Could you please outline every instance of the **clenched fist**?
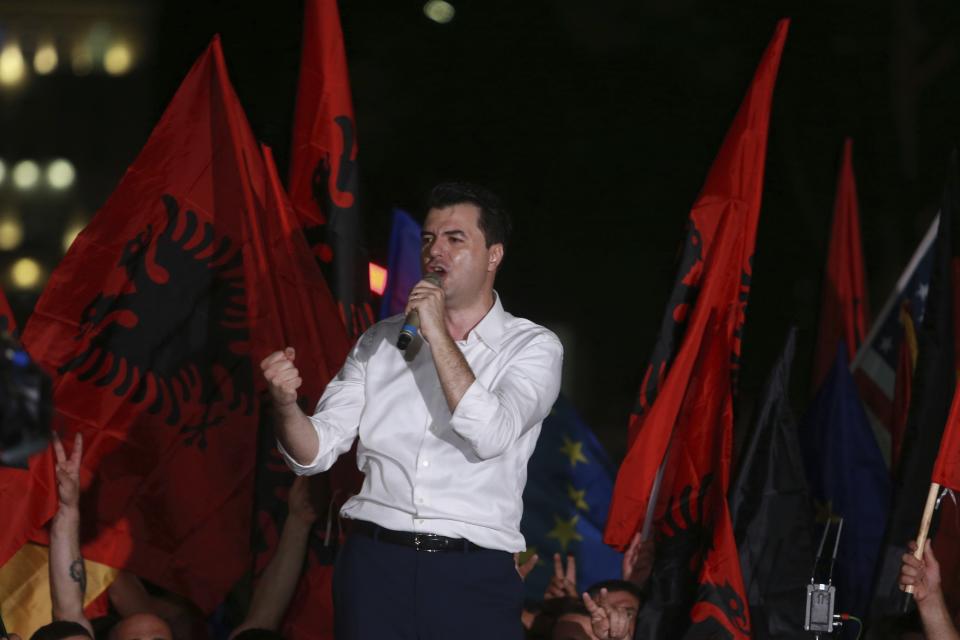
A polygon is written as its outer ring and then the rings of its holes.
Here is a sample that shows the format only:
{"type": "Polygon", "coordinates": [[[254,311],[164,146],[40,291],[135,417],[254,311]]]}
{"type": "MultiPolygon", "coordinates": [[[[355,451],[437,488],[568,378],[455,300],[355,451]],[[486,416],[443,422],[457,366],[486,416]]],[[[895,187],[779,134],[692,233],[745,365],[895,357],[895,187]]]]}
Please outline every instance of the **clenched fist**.
{"type": "Polygon", "coordinates": [[[296,403],[298,395],[297,390],[303,384],[298,369],[294,366],[295,351],[292,347],[288,347],[282,351],[275,351],[261,362],[261,367],[268,385],[270,393],[276,408],[283,408],[296,403]]]}

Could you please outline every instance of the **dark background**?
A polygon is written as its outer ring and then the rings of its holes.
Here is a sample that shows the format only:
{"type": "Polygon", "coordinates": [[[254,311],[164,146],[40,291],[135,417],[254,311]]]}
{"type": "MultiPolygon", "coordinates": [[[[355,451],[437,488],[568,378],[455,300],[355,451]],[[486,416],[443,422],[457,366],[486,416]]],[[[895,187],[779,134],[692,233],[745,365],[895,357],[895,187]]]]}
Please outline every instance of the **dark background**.
{"type": "MultiPolygon", "coordinates": [[[[793,18],[775,94],[740,389],[743,408],[752,402],[792,322],[800,328],[793,394],[795,407],[805,405],[838,163],[844,136],[853,136],[871,311],[876,313],[936,211],[946,160],[960,132],[960,10],[954,0],[731,2],[696,0],[558,0],[554,2],[452,0],[457,17],[445,26],[428,21],[418,0],[344,0],[340,6],[356,111],[366,239],[373,259],[384,265],[391,210],[395,205],[420,215],[424,193],[438,180],[461,179],[484,183],[500,193],[514,214],[517,233],[497,285],[508,309],[558,331],[567,349],[564,389],[616,458],[624,453],[626,423],[675,272],[677,252],[691,206],[779,17],[793,18]]],[[[17,251],[0,253],[0,269],[20,255],[35,255],[50,269],[60,257],[59,234],[70,216],[88,216],[103,202],[141,146],[186,72],[216,31],[221,34],[230,73],[256,135],[272,147],[285,173],[297,79],[302,2],[54,2],[8,2],[0,11],[0,36],[57,25],[65,33],[96,21],[123,25],[139,39],[139,62],[127,77],[72,77],[68,70],[32,81],[15,95],[0,92],[0,158],[67,156],[77,165],[78,183],[69,195],[21,197],[6,184],[0,187],[0,207],[17,207],[27,226],[27,240],[17,251]]],[[[7,290],[22,323],[37,294],[7,290]]]]}

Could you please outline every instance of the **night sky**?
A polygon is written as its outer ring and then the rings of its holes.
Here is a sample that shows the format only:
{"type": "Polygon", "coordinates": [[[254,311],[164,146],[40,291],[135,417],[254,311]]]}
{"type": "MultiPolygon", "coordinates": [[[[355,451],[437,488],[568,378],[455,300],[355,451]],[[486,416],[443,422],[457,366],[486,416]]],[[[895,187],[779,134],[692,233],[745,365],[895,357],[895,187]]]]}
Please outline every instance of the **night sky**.
{"type": "MultiPolygon", "coordinates": [[[[687,215],[779,17],[793,18],[774,98],[764,194],[745,337],[740,402],[747,410],[793,322],[800,328],[793,394],[797,410],[805,404],[837,169],[844,136],[853,136],[871,309],[875,314],[936,210],[946,159],[960,132],[960,11],[954,1],[708,2],[701,0],[558,0],[554,2],[452,0],[457,17],[445,26],[428,21],[416,0],[347,0],[340,3],[357,120],[366,238],[373,260],[384,264],[391,209],[397,205],[420,216],[424,194],[436,181],[453,179],[481,182],[501,194],[515,218],[516,236],[496,285],[509,311],[556,329],[566,345],[565,390],[617,458],[624,452],[626,423],[672,282],[687,215]]],[[[147,13],[152,45],[143,66],[128,78],[51,88],[38,97],[3,103],[2,125],[19,129],[0,143],[0,154],[68,153],[99,168],[78,194],[89,212],[102,203],[139,149],[187,70],[215,32],[220,32],[231,76],[256,135],[271,146],[284,173],[296,90],[302,2],[184,2],[155,2],[147,13]]],[[[70,212],[49,205],[39,206],[32,251],[55,259],[42,230],[59,226],[70,212]]],[[[29,296],[11,296],[21,318],[29,311],[29,296]]]]}

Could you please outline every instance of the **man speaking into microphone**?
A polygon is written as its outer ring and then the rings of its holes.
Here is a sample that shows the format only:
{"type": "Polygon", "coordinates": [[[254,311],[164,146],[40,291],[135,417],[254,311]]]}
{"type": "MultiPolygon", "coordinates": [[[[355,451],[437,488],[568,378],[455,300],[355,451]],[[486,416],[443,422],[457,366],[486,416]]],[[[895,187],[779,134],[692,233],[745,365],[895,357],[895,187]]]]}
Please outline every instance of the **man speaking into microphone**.
{"type": "Polygon", "coordinates": [[[344,504],[340,515],[353,521],[352,533],[337,559],[334,577],[335,627],[338,640],[406,638],[433,639],[523,638],[520,622],[523,588],[512,554],[526,548],[520,526],[527,462],[532,455],[541,426],[559,392],[563,348],[554,333],[505,311],[493,284],[503,260],[511,224],[496,195],[479,186],[447,182],[432,189],[422,233],[421,262],[425,277],[411,291],[405,314],[379,322],[362,335],[339,373],[328,385],[312,417],[304,414],[296,403],[300,379],[292,346],[270,355],[261,363],[277,412],[276,436],[288,464],[298,475],[323,472],[359,438],[356,463],[365,476],[361,491],[344,504]],[[403,350],[397,346],[404,328],[412,338],[403,350]]]}

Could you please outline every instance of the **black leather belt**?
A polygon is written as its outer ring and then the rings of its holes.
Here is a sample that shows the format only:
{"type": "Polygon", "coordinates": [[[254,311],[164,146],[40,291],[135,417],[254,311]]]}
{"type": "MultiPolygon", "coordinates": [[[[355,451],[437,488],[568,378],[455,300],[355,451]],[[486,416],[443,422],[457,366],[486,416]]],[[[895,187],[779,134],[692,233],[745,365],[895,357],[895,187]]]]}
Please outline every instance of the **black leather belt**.
{"type": "Polygon", "coordinates": [[[433,552],[464,552],[486,550],[464,538],[455,538],[429,533],[420,533],[391,530],[367,521],[358,520],[353,523],[351,531],[371,538],[377,541],[414,548],[418,551],[433,552]]]}

